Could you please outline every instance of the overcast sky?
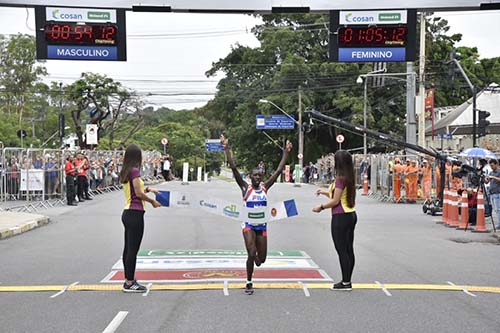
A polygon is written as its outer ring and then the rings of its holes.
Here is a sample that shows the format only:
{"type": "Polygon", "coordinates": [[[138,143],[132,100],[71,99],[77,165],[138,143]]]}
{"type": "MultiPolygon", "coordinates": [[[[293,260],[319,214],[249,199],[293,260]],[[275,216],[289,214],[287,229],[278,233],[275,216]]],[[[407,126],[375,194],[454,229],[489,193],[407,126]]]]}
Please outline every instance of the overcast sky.
{"type": "MultiPolygon", "coordinates": [[[[127,12],[127,62],[95,62],[48,60],[45,64],[49,73],[49,80],[71,82],[78,78],[82,72],[90,71],[107,75],[140,93],[152,93],[155,97],[148,97],[148,101],[158,106],[164,105],[174,109],[188,109],[203,105],[214,95],[218,78],[206,78],[204,73],[211,68],[211,64],[221,58],[225,57],[236,43],[256,47],[259,43],[250,31],[253,26],[261,21],[257,18],[245,15],[212,14],[156,13],[147,13],[127,12]]],[[[477,46],[482,58],[500,57],[500,11],[475,11],[473,12],[458,12],[436,13],[440,17],[447,19],[451,28],[450,33],[463,33],[463,39],[460,45],[477,46]]],[[[34,34],[34,11],[30,9],[0,7],[0,34],[27,33],[34,34]]]]}

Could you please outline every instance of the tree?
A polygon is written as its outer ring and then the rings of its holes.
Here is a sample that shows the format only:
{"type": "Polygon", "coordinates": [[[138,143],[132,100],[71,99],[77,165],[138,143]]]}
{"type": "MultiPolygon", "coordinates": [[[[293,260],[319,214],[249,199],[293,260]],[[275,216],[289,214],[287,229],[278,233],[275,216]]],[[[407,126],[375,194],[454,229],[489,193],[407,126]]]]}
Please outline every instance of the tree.
{"type": "Polygon", "coordinates": [[[0,96],[4,110],[10,115],[14,110],[18,118],[18,126],[20,126],[23,120],[23,112],[25,111],[26,105],[33,101],[34,93],[37,89],[42,88],[42,84],[38,82],[42,76],[47,74],[46,69],[36,63],[36,49],[34,36],[19,34],[8,38],[0,35],[0,96]]]}
{"type": "MultiPolygon", "coordinates": [[[[109,137],[109,149],[114,149],[114,136],[120,120],[124,118],[126,114],[140,117],[138,123],[141,124],[141,110],[142,106],[139,98],[129,91],[121,86],[121,83],[115,81],[111,78],[102,75],[90,73],[82,73],[82,77],[67,88],[69,98],[75,105],[71,112],[72,118],[75,126],[75,130],[81,146],[86,146],[83,136],[83,118],[86,118],[87,124],[97,124],[99,129],[98,131],[100,138],[107,133],[109,137]]],[[[140,128],[140,124],[133,130],[136,131],[140,128]]]]}

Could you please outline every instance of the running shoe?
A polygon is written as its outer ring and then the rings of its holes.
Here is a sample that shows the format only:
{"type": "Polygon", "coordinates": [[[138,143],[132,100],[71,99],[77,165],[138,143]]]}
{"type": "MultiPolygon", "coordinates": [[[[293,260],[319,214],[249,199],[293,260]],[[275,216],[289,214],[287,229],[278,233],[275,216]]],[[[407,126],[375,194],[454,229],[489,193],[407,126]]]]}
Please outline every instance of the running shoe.
{"type": "Polygon", "coordinates": [[[122,291],[128,293],[143,293],[147,291],[147,289],[145,286],[141,285],[140,285],[135,279],[131,285],[129,285],[125,282],[124,282],[122,291]]]}
{"type": "Polygon", "coordinates": [[[253,287],[253,283],[247,283],[245,287],[245,293],[248,295],[252,295],[254,291],[253,287]]]}
{"type": "Polygon", "coordinates": [[[335,284],[329,289],[334,290],[347,291],[351,291],[352,289],[352,285],[351,283],[345,284],[342,282],[340,282],[335,284]]]}

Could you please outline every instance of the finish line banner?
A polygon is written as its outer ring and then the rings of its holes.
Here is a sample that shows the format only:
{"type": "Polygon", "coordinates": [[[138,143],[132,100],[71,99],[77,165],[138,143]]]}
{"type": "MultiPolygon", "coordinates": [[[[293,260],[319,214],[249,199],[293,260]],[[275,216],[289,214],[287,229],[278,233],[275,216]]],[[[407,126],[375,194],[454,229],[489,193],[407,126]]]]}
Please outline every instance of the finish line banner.
{"type": "Polygon", "coordinates": [[[252,224],[262,224],[280,220],[298,215],[296,204],[294,199],[284,201],[271,204],[267,206],[249,208],[223,200],[217,199],[209,199],[189,197],[185,194],[169,191],[160,191],[156,196],[156,200],[166,207],[197,207],[209,213],[225,217],[242,222],[246,222],[252,224]]]}

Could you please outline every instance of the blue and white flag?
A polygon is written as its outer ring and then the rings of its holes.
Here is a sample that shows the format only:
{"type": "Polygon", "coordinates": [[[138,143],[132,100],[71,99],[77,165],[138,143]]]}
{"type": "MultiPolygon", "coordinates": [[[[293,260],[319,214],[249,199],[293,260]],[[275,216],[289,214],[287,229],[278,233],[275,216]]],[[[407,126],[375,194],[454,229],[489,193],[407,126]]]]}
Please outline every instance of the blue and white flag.
{"type": "Polygon", "coordinates": [[[191,205],[191,201],[189,197],[185,194],[169,191],[159,191],[156,195],[156,200],[165,207],[188,207],[191,205]]]}
{"type": "Polygon", "coordinates": [[[298,212],[295,201],[296,200],[292,199],[284,201],[275,203],[268,206],[268,222],[287,218],[299,215],[298,212]]]}

